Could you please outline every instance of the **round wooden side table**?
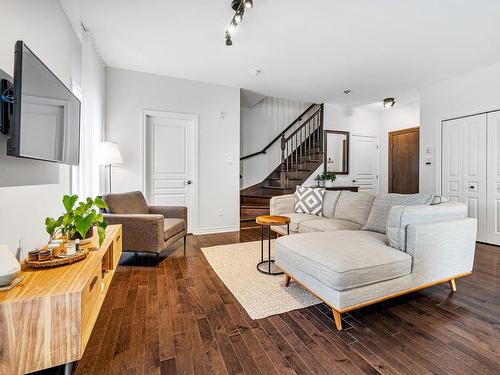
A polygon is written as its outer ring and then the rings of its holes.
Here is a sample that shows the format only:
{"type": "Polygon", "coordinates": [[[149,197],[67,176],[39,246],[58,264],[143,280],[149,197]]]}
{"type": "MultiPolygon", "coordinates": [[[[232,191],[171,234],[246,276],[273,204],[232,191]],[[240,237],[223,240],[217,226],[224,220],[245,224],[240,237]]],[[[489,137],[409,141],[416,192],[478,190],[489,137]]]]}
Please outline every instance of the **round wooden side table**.
{"type": "Polygon", "coordinates": [[[272,271],[272,264],[275,269],[274,264],[275,260],[271,258],[271,226],[282,225],[287,225],[287,234],[289,234],[289,228],[290,218],[283,216],[258,216],[256,219],[256,223],[260,225],[261,229],[261,261],[257,265],[257,270],[262,273],[270,275],[279,275],[284,273],[280,271],[272,271]],[[264,229],[267,225],[268,231],[268,259],[264,261],[264,229]]]}

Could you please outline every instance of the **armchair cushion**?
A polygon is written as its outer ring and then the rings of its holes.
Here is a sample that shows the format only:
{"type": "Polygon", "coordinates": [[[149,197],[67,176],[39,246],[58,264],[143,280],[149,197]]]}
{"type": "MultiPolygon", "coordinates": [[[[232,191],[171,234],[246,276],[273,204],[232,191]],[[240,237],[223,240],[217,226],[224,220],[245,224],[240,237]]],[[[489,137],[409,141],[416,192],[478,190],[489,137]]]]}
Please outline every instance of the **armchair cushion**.
{"type": "Polygon", "coordinates": [[[164,237],[165,241],[169,239],[175,235],[181,232],[185,231],[185,222],[183,219],[171,218],[165,218],[164,221],[164,237]]]}
{"type": "Polygon", "coordinates": [[[106,194],[102,196],[109,208],[109,211],[114,214],[149,214],[150,210],[144,197],[141,191],[134,191],[132,192],[120,193],[106,194]]]}
{"type": "Polygon", "coordinates": [[[181,219],[187,222],[187,207],[181,206],[149,206],[149,213],[154,214],[159,214],[163,215],[165,218],[172,218],[181,219]]]}

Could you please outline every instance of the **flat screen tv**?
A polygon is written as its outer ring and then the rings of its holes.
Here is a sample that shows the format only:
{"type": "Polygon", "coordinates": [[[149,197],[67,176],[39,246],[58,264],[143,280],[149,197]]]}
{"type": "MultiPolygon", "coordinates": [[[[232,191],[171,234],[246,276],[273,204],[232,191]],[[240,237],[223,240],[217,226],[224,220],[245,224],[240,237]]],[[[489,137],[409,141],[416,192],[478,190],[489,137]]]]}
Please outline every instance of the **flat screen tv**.
{"type": "Polygon", "coordinates": [[[51,71],[22,41],[17,41],[15,48],[14,73],[13,110],[10,127],[10,138],[7,145],[7,154],[11,156],[27,158],[67,164],[78,165],[79,161],[80,129],[80,102],[72,93],[51,71]]]}

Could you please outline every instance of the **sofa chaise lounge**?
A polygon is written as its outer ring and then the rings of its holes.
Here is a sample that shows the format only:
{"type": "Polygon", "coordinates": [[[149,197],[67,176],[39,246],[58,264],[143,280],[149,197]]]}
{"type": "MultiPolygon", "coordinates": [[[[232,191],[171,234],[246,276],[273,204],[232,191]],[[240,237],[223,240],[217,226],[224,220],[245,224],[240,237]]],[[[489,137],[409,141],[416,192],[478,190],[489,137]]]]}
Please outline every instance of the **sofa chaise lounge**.
{"type": "MultiPolygon", "coordinates": [[[[294,212],[295,196],[291,194],[272,198],[270,204],[271,214],[287,216],[291,218],[290,231],[291,235],[278,238],[276,242],[276,263],[285,273],[285,286],[292,280],[299,283],[331,307],[337,329],[342,330],[341,314],[375,303],[444,282],[449,282],[452,290],[456,291],[455,279],[471,274],[473,265],[477,225],[476,219],[468,218],[466,204],[450,202],[429,205],[393,206],[387,207],[387,216],[378,218],[385,222],[383,234],[372,230],[362,230],[369,217],[375,197],[371,193],[337,192],[326,191],[323,204],[323,216],[312,215],[294,212]]],[[[272,227],[278,234],[285,234],[282,227],[272,227]]]]}

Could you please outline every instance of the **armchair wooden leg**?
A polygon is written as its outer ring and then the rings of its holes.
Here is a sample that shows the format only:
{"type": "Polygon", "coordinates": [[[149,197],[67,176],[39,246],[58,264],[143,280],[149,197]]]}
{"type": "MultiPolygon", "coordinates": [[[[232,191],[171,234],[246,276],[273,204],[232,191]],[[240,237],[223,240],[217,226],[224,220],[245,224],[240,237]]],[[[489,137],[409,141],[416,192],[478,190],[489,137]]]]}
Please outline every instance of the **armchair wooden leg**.
{"type": "Polygon", "coordinates": [[[451,279],[450,281],[449,279],[449,284],[452,291],[455,292],[457,291],[456,282],[456,280],[455,279],[451,279]]]}
{"type": "Polygon", "coordinates": [[[333,315],[337,330],[342,330],[342,324],[341,317],[341,313],[332,308],[332,311],[333,315]]]}
{"type": "Polygon", "coordinates": [[[285,287],[288,287],[290,285],[291,277],[287,274],[285,272],[285,287]]]}
{"type": "Polygon", "coordinates": [[[160,263],[159,258],[159,253],[156,253],[156,267],[159,267],[159,261],[160,263]]]}

